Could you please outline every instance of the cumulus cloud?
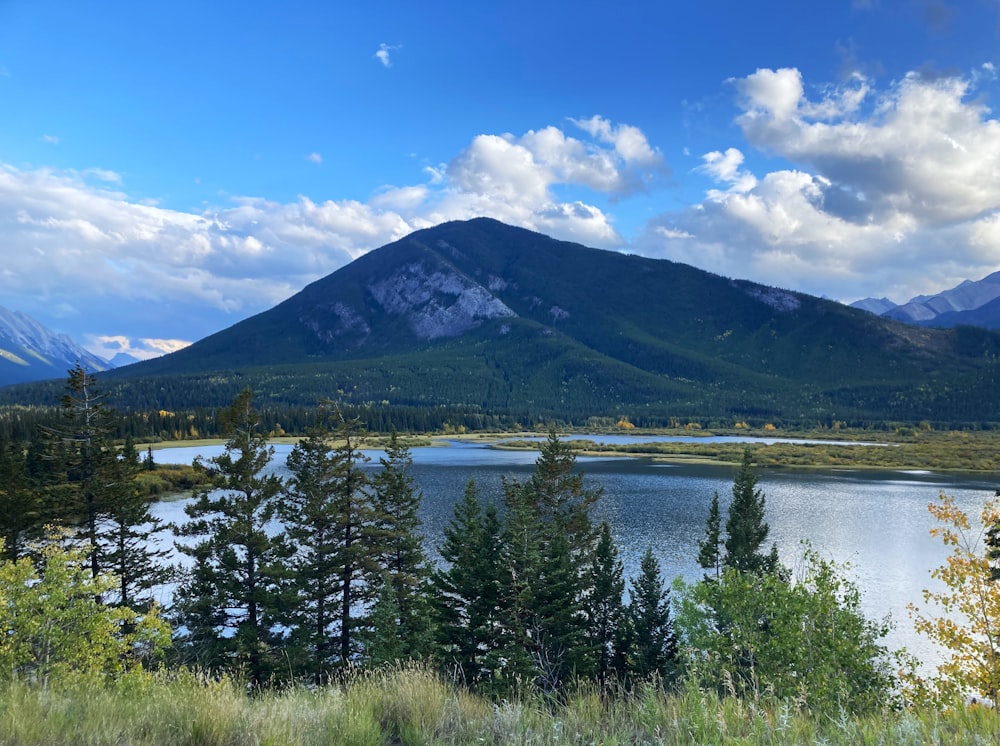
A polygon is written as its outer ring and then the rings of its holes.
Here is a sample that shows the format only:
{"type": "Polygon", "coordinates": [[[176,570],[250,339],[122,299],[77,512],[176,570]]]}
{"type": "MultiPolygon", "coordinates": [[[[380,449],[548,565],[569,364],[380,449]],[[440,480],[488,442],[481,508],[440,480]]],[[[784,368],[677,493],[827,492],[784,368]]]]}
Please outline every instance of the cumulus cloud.
{"type": "Polygon", "coordinates": [[[368,251],[419,229],[447,220],[487,216],[590,245],[617,248],[624,244],[609,214],[585,198],[623,194],[659,177],[665,170],[661,158],[637,129],[593,118],[576,138],[553,126],[518,135],[479,134],[448,163],[424,170],[425,183],[384,187],[364,201],[352,199],[316,201],[303,194],[290,203],[243,195],[198,213],[178,211],[129,199],[122,175],[106,170],[68,171],[49,168],[26,170],[0,164],[0,235],[4,235],[4,266],[0,276],[0,292],[6,303],[83,338],[96,353],[109,357],[120,351],[149,356],[199,338],[271,306],[368,251]]]}
{"type": "Polygon", "coordinates": [[[321,154],[317,152],[313,152],[306,156],[306,160],[316,164],[322,164],[323,158],[321,154]]]}
{"type": "Polygon", "coordinates": [[[636,245],[641,250],[694,264],[730,276],[739,276],[846,300],[857,299],[859,290],[870,295],[892,294],[898,302],[924,292],[938,292],[964,279],[978,279],[1000,267],[1000,124],[973,90],[973,76],[927,79],[911,73],[883,92],[875,92],[867,79],[855,75],[842,85],[809,92],[797,69],[761,70],[733,82],[741,110],[736,120],[751,148],[783,159],[790,166],[757,176],[746,166],[743,152],[735,148],[707,153],[698,171],[716,182],[702,203],[657,217],[636,245]]]}
{"type": "Polygon", "coordinates": [[[44,134],[40,137],[42,141],[48,144],[56,145],[60,143],[60,138],[56,136],[49,134],[44,134]]]}

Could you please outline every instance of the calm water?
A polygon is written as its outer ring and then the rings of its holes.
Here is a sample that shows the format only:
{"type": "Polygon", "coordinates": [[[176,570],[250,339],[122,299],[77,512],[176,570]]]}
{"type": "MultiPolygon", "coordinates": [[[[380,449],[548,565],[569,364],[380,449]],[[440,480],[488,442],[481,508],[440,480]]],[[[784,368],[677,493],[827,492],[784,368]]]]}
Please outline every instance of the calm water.
{"type": "MultiPolygon", "coordinates": [[[[757,473],[767,501],[767,519],[784,564],[795,567],[803,538],[826,557],[850,564],[849,575],[862,589],[866,614],[874,618],[890,614],[897,625],[889,641],[893,647],[906,647],[923,660],[933,660],[937,653],[913,631],[906,609],[909,602],[920,602],[923,588],[933,587],[929,572],[947,557],[942,544],[928,535],[933,523],[926,507],[943,491],[955,497],[960,507],[976,517],[984,500],[992,496],[1000,480],[925,472],[767,469],[757,473]]],[[[736,469],[732,467],[655,464],[647,459],[579,458],[577,463],[587,487],[604,489],[594,519],[609,521],[621,552],[627,577],[637,574],[639,557],[651,546],[668,580],[678,576],[693,582],[702,576],[696,560],[712,495],[718,491],[724,517],[736,469]]],[[[470,477],[476,480],[482,499],[499,499],[503,476],[528,477],[538,453],[492,450],[481,444],[452,442],[448,447],[414,448],[412,473],[423,494],[422,513],[428,549],[433,553],[470,477]]],[[[222,449],[182,447],[157,451],[158,462],[188,463],[200,453],[208,458],[222,449]]],[[[167,520],[183,522],[183,499],[158,503],[154,512],[167,520]]],[[[276,447],[276,472],[285,474],[284,461],[291,446],[276,447]]],[[[379,452],[368,452],[376,466],[379,452]]]]}

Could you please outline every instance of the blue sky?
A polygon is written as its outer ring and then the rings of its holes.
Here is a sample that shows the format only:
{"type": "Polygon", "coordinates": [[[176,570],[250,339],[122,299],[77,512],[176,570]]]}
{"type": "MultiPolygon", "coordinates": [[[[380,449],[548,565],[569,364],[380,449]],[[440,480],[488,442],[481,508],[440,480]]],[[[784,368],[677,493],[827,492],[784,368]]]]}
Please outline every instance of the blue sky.
{"type": "Polygon", "coordinates": [[[846,301],[885,294],[898,303],[1000,270],[1000,120],[997,115],[1000,0],[851,0],[824,2],[595,3],[591,2],[186,2],[167,3],[0,0],[0,306],[23,311],[108,357],[121,349],[143,357],[177,348],[267,308],[371,249],[441,221],[486,215],[588,245],[686,262],[710,271],[846,301]]]}

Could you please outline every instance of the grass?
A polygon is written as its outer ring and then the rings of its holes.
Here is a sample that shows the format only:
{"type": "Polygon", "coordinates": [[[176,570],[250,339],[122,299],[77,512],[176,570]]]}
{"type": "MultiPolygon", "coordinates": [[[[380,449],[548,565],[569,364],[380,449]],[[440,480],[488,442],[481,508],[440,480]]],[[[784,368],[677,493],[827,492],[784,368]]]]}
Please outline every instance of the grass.
{"type": "MultiPolygon", "coordinates": [[[[841,434],[840,441],[854,441],[844,444],[830,442],[812,443],[797,443],[781,440],[771,443],[704,442],[701,437],[693,437],[682,442],[656,442],[613,444],[594,442],[600,439],[567,441],[581,455],[610,455],[653,458],[663,461],[738,464],[746,447],[752,447],[755,465],[759,467],[852,468],[902,469],[992,473],[1000,471],[1000,431],[921,431],[909,435],[860,433],[841,434]]],[[[510,440],[504,447],[536,449],[540,445],[536,442],[510,440]]],[[[816,433],[782,433],[780,438],[815,439],[816,433]]],[[[780,437],[773,433],[739,433],[771,438],[780,437]]]]}
{"type": "Polygon", "coordinates": [[[959,707],[949,711],[917,710],[875,713],[862,717],[802,713],[794,703],[721,698],[691,685],[669,695],[652,684],[636,692],[601,697],[593,688],[580,691],[557,703],[532,696],[493,703],[460,689],[421,667],[397,667],[358,675],[343,684],[316,689],[297,687],[250,697],[235,681],[185,673],[131,675],[108,686],[82,680],[47,689],[18,682],[0,686],[0,744],[71,744],[131,746],[150,744],[260,745],[277,746],[343,744],[353,746],[389,744],[860,744],[995,743],[1000,735],[1000,714],[987,709],[959,707]]]}

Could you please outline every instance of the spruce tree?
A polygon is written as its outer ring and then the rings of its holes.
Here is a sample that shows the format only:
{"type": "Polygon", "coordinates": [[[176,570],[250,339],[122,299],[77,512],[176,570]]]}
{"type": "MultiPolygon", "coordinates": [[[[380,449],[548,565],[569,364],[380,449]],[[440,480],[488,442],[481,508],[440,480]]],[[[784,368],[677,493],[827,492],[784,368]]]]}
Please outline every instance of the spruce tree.
{"type": "Polygon", "coordinates": [[[363,630],[363,617],[372,601],[373,580],[379,571],[376,559],[379,549],[372,541],[373,512],[368,478],[362,467],[368,460],[358,446],[362,431],[359,420],[346,420],[338,411],[324,407],[324,417],[334,414],[337,418],[332,431],[324,418],[314,424],[288,457],[288,468],[292,475],[285,490],[282,515],[288,535],[298,549],[293,562],[295,595],[288,618],[309,673],[318,684],[328,680],[330,669],[349,665],[363,653],[357,633],[363,630]]]}
{"type": "Polygon", "coordinates": [[[624,609],[622,599],[625,587],[622,563],[612,537],[609,525],[605,520],[601,526],[590,572],[590,590],[585,602],[588,645],[594,656],[593,669],[598,683],[603,689],[614,667],[616,644],[622,634],[624,609]]]}
{"type": "Polygon", "coordinates": [[[404,644],[404,639],[399,633],[398,627],[401,613],[397,598],[394,584],[388,576],[384,574],[379,583],[379,590],[370,617],[372,625],[366,650],[367,665],[375,667],[400,661],[409,656],[404,644]]]}
{"type": "Polygon", "coordinates": [[[367,539],[371,529],[372,511],[367,486],[368,480],[362,468],[367,459],[359,450],[360,424],[357,420],[346,420],[337,413],[338,419],[332,432],[325,420],[317,422],[291,452],[287,461],[291,476],[285,490],[281,513],[289,537],[297,548],[293,561],[295,594],[287,617],[302,663],[317,684],[326,681],[332,668],[348,666],[362,651],[354,633],[360,625],[360,606],[367,605],[369,584],[376,567],[374,556],[376,550],[367,539]]]}
{"type": "MultiPolygon", "coordinates": [[[[185,510],[190,520],[178,529],[180,536],[199,537],[194,545],[179,544],[177,549],[194,559],[194,567],[181,586],[178,622],[188,628],[188,634],[215,635],[208,648],[218,650],[237,667],[244,667],[251,686],[260,687],[270,676],[280,635],[276,630],[284,576],[283,564],[290,553],[283,532],[274,533],[271,523],[283,481],[268,470],[274,451],[260,431],[261,417],[253,407],[253,392],[245,388],[222,415],[221,425],[228,438],[223,453],[198,464],[216,478],[212,489],[204,491],[185,510]]],[[[192,640],[196,645],[205,646],[206,640],[192,640]]]]}
{"type": "Polygon", "coordinates": [[[507,571],[512,581],[508,595],[515,634],[520,635],[524,651],[535,667],[535,675],[543,686],[563,686],[570,674],[587,670],[590,656],[584,641],[587,624],[583,603],[590,591],[589,569],[596,538],[590,519],[590,511],[601,491],[584,489],[582,475],[574,472],[576,455],[551,431],[543,444],[532,475],[527,481],[505,480],[503,488],[506,511],[505,539],[507,571]]]}
{"type": "Polygon", "coordinates": [[[721,554],[720,547],[722,543],[721,532],[721,521],[718,492],[715,491],[710,507],[709,515],[706,524],[705,538],[699,544],[699,551],[698,560],[701,567],[710,571],[705,577],[709,579],[719,579],[721,572],[721,554]]]}
{"type": "Polygon", "coordinates": [[[398,433],[393,429],[380,462],[381,468],[372,479],[373,518],[370,539],[380,570],[380,582],[387,580],[393,585],[392,596],[399,614],[395,627],[403,656],[416,659],[429,654],[430,638],[429,618],[426,594],[430,572],[422,543],[421,523],[418,513],[422,497],[410,473],[412,459],[408,448],[399,442],[398,433]]]}
{"type": "Polygon", "coordinates": [[[364,631],[365,611],[373,601],[374,577],[378,570],[374,547],[370,543],[373,514],[368,477],[360,466],[368,460],[360,450],[361,424],[356,420],[342,421],[336,433],[338,444],[334,451],[335,460],[334,475],[335,483],[334,497],[336,514],[335,530],[338,537],[335,568],[339,601],[338,617],[340,663],[346,666],[361,653],[361,641],[356,633],[364,631]]]}
{"type": "Polygon", "coordinates": [[[340,534],[338,530],[337,476],[339,463],[332,450],[331,432],[322,422],[316,422],[293,448],[286,461],[291,476],[286,482],[279,510],[289,540],[295,547],[295,554],[289,561],[292,577],[292,596],[283,621],[291,629],[293,660],[318,684],[325,683],[329,671],[337,662],[337,633],[335,627],[339,597],[338,580],[340,534]]]}
{"type": "Polygon", "coordinates": [[[646,679],[653,676],[668,681],[673,677],[677,654],[677,643],[671,618],[669,591],[664,586],[658,563],[651,548],[647,548],[640,562],[640,575],[632,580],[629,609],[631,640],[630,666],[632,675],[640,679],[646,679]]]}
{"type": "Polygon", "coordinates": [[[501,522],[495,505],[491,503],[484,508],[480,505],[474,481],[470,480],[461,499],[455,506],[452,518],[444,529],[444,540],[438,550],[444,562],[433,571],[431,583],[433,591],[431,598],[438,654],[448,674],[457,674],[466,685],[496,694],[503,694],[517,677],[530,671],[520,636],[514,633],[514,620],[509,604],[510,579],[506,572],[501,522]]]}
{"type": "Polygon", "coordinates": [[[757,477],[752,465],[752,452],[750,448],[745,448],[741,465],[732,488],[733,496],[726,525],[727,536],[724,544],[726,552],[722,560],[723,567],[730,567],[742,572],[761,574],[775,573],[780,570],[776,545],[767,555],[760,551],[769,534],[769,527],[765,520],[765,497],[763,491],[757,488],[757,477]]]}
{"type": "Polygon", "coordinates": [[[3,539],[2,558],[13,562],[25,555],[29,542],[39,537],[44,520],[43,505],[38,491],[32,488],[28,473],[25,450],[22,444],[0,438],[0,530],[3,539]]]}
{"type": "Polygon", "coordinates": [[[106,505],[107,485],[114,482],[115,453],[111,439],[114,418],[105,403],[105,396],[98,388],[95,376],[78,364],[69,372],[65,392],[60,401],[61,423],[45,430],[49,449],[48,456],[59,473],[48,494],[55,499],[52,509],[57,520],[65,520],[72,515],[82,516],[82,526],[78,533],[87,546],[88,560],[92,578],[96,579],[103,569],[100,536],[100,524],[106,505]]]}
{"type": "Polygon", "coordinates": [[[166,528],[161,520],[152,515],[148,499],[137,488],[136,477],[141,468],[132,437],[128,436],[120,453],[109,469],[110,481],[105,485],[106,492],[101,534],[105,567],[117,577],[115,605],[132,608],[140,612],[148,611],[153,603],[153,591],[168,581],[172,574],[165,561],[169,554],[167,548],[157,548],[157,535],[166,528]]]}

